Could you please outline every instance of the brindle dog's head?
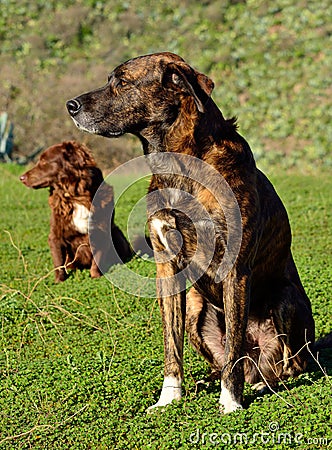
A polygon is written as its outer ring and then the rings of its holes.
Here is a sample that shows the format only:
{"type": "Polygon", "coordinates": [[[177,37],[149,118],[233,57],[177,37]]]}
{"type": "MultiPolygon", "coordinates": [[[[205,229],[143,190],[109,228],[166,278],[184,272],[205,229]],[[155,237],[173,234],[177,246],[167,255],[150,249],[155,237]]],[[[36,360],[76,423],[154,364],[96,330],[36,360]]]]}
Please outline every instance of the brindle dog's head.
{"type": "Polygon", "coordinates": [[[182,100],[188,96],[192,98],[199,114],[204,112],[204,106],[209,99],[213,88],[213,82],[206,76],[198,72],[185,63],[183,59],[174,54],[166,52],[142,56],[132,59],[120,65],[111,73],[105,86],[96,90],[81,95],[67,102],[67,109],[78,128],[88,132],[110,137],[117,137],[129,132],[142,137],[151,136],[151,128],[160,130],[169,127],[175,120],[178,115],[182,100]]]}

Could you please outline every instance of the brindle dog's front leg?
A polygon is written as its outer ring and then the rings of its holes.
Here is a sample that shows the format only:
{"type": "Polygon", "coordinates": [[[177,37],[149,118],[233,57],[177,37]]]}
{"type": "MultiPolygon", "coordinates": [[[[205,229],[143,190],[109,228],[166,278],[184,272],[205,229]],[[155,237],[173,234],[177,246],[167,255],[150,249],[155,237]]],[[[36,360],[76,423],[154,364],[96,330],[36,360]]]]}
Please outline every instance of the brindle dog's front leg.
{"type": "Polygon", "coordinates": [[[183,376],[183,348],[185,317],[185,281],[180,275],[176,273],[176,269],[170,261],[166,263],[157,263],[157,293],[162,319],[164,343],[164,380],[160,397],[157,403],[150,408],[165,406],[175,400],[181,399],[182,392],[181,388],[183,376]]]}
{"type": "Polygon", "coordinates": [[[226,332],[225,361],[224,367],[222,371],[220,404],[224,413],[232,412],[242,407],[242,401],[244,382],[243,354],[245,335],[247,326],[250,295],[250,276],[247,270],[240,271],[234,268],[227,276],[223,283],[223,296],[225,312],[226,332]]]}

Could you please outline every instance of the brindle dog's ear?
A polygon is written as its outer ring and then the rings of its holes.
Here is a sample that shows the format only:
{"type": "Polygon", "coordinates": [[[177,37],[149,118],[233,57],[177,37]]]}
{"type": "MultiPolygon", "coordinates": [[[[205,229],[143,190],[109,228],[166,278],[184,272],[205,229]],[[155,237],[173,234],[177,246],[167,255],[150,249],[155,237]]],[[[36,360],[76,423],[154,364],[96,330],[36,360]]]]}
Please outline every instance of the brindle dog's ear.
{"type": "Polygon", "coordinates": [[[163,75],[162,84],[168,89],[175,90],[179,92],[184,92],[192,96],[194,99],[198,109],[201,113],[205,112],[204,106],[211,94],[214,87],[214,83],[210,78],[203,74],[198,72],[185,63],[169,63],[166,67],[163,75]]]}

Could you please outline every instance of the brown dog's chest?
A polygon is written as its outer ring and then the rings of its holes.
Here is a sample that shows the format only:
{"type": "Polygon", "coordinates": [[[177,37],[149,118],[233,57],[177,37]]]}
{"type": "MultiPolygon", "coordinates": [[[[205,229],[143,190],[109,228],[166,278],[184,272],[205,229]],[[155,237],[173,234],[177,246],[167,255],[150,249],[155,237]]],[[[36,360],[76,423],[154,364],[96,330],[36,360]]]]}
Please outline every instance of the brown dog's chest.
{"type": "Polygon", "coordinates": [[[55,234],[64,241],[70,242],[79,235],[88,235],[90,216],[91,214],[89,208],[83,204],[74,200],[76,199],[69,199],[66,197],[54,194],[49,197],[49,204],[52,210],[51,225],[54,234],[55,234]]]}

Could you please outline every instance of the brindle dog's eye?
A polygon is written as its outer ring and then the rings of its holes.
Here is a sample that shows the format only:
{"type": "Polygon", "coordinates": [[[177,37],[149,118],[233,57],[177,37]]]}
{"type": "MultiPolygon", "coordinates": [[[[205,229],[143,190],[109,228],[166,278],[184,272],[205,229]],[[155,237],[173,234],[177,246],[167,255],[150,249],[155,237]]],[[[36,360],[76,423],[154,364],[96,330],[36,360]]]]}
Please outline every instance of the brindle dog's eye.
{"type": "Polygon", "coordinates": [[[121,88],[126,86],[130,83],[129,82],[123,79],[119,79],[116,84],[117,89],[118,88],[121,88]]]}

